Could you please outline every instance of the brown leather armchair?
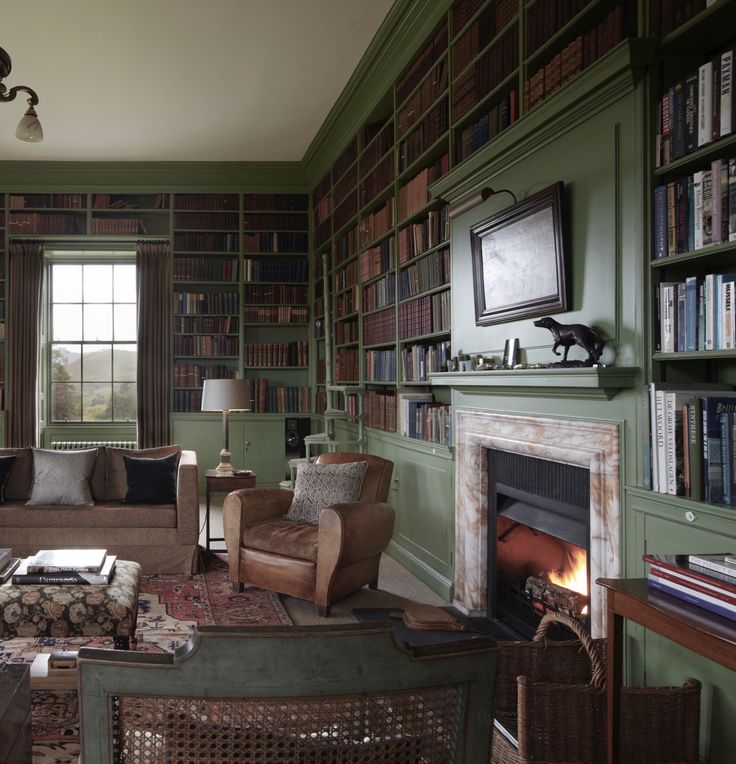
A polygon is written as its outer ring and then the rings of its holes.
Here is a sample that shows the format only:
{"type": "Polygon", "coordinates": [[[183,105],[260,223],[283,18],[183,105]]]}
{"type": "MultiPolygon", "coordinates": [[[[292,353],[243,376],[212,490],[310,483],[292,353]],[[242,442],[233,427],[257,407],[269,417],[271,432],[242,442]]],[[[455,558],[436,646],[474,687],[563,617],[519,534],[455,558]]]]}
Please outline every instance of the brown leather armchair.
{"type": "Polygon", "coordinates": [[[319,456],[318,463],[327,464],[367,461],[368,467],[363,481],[360,500],[351,504],[336,504],[322,511],[318,525],[283,519],[292,501],[293,491],[273,488],[242,489],[229,494],[224,501],[224,533],[229,561],[229,574],[235,591],[242,591],[244,583],[315,602],[321,616],[329,616],[331,603],[366,585],[377,588],[380,557],[392,536],[395,512],[386,502],[393,468],[393,462],[377,456],[355,453],[327,453],[319,456]]]}

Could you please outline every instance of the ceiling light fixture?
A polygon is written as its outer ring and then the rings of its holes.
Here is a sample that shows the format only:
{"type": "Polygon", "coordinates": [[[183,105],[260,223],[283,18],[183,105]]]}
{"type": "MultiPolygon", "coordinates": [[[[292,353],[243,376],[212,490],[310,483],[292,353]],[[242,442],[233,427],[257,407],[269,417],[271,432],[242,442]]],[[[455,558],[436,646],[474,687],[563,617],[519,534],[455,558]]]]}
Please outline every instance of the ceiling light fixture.
{"type": "Polygon", "coordinates": [[[31,142],[39,142],[43,140],[43,130],[34,107],[38,104],[39,99],[35,91],[26,86],[16,86],[8,90],[1,81],[10,74],[12,67],[10,57],[4,49],[0,48],[0,102],[12,102],[20,91],[24,91],[30,96],[27,100],[28,108],[18,124],[16,131],[16,137],[22,141],[31,142]]]}

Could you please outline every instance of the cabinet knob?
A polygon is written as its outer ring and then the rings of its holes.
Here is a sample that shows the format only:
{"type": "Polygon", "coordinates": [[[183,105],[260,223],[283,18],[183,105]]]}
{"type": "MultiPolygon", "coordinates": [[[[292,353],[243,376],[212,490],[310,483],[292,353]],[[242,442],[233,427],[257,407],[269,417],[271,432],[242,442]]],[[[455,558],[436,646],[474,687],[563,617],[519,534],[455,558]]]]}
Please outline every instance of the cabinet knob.
{"type": "Polygon", "coordinates": [[[691,523],[696,521],[697,517],[693,511],[689,510],[685,512],[685,519],[689,522],[691,523]]]}
{"type": "Polygon", "coordinates": [[[245,441],[244,446],[247,451],[251,444],[249,441],[245,441]]]}

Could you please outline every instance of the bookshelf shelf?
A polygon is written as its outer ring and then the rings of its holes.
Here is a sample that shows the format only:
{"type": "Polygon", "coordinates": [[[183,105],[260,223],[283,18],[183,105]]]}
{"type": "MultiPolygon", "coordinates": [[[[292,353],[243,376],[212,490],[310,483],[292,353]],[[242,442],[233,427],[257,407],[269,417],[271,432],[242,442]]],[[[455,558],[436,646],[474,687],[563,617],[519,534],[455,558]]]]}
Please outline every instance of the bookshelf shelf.
{"type": "Polygon", "coordinates": [[[726,155],[733,152],[734,147],[736,147],[736,133],[718,140],[710,142],[699,148],[681,157],[654,169],[655,176],[664,177],[678,173],[685,173],[696,169],[704,163],[722,154],[726,155]]]}
{"type": "Polygon", "coordinates": [[[736,6],[729,0],[718,0],[697,14],[686,20],[677,28],[663,37],[659,46],[660,53],[667,55],[674,55],[713,50],[734,35],[732,31],[736,26],[736,6]]]}
{"type": "Polygon", "coordinates": [[[736,252],[736,241],[707,246],[697,250],[684,252],[657,259],[651,261],[650,266],[654,269],[664,268],[689,267],[693,265],[702,263],[710,265],[723,266],[732,265],[734,256],[736,252]]]}

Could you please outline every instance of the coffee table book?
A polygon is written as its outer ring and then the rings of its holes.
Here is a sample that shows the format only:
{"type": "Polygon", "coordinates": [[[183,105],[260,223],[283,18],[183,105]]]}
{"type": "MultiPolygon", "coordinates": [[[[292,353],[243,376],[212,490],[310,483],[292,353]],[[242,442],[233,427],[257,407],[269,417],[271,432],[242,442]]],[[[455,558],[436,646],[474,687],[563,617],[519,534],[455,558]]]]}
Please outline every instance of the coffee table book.
{"type": "Polygon", "coordinates": [[[117,558],[115,555],[107,555],[104,564],[99,572],[79,571],[54,572],[46,573],[28,573],[28,563],[33,557],[22,561],[16,572],[12,577],[12,585],[19,585],[29,584],[38,585],[71,585],[75,584],[88,585],[107,585],[111,580],[117,558]]]}
{"type": "Polygon", "coordinates": [[[57,549],[55,550],[40,550],[34,557],[30,558],[27,568],[27,573],[87,572],[99,572],[104,564],[107,556],[105,549],[57,549]]]}

